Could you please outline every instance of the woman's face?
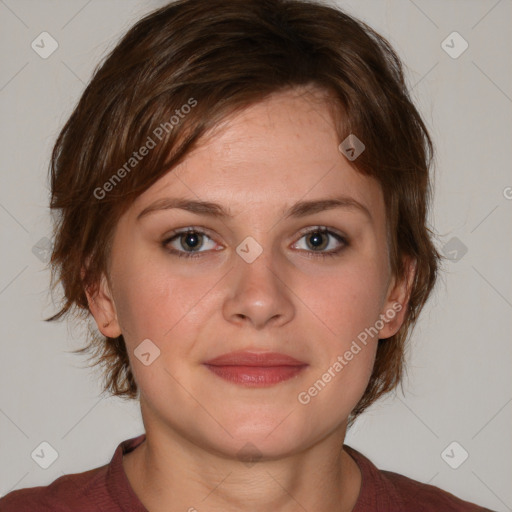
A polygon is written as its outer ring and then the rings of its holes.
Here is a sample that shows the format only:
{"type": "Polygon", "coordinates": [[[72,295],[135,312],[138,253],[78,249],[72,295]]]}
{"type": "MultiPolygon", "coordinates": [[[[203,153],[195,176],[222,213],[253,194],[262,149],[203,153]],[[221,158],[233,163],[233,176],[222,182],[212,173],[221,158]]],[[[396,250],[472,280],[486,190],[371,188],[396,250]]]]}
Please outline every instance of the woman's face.
{"type": "Polygon", "coordinates": [[[365,391],[373,366],[378,338],[387,338],[398,330],[403,314],[392,307],[403,298],[403,286],[395,283],[389,268],[384,198],[377,182],[356,172],[341,152],[330,110],[318,96],[283,92],[228,119],[212,137],[139,197],[118,223],[112,249],[110,288],[105,282],[92,308],[102,332],[109,337],[123,334],[138,387],[146,430],[180,436],[206,449],[234,456],[249,442],[261,455],[278,456],[303,450],[334,432],[344,432],[347,417],[365,391]],[[232,352],[277,353],[295,358],[302,365],[288,366],[278,359],[253,362],[237,359],[209,367],[205,362],[232,352]],[[196,202],[194,211],[169,206],[176,200],[196,202]],[[176,235],[189,227],[195,231],[188,235],[176,235]],[[111,320],[109,327],[103,327],[103,320],[111,320]],[[336,200],[329,206],[321,202],[336,200]]]}

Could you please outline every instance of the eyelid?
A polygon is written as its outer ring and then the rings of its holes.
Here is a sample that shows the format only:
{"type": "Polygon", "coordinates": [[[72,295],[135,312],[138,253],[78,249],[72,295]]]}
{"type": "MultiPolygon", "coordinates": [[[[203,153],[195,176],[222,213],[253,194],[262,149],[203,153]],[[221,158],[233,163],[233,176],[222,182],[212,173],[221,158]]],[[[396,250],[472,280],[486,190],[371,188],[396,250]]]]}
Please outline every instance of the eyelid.
{"type": "Polygon", "coordinates": [[[191,232],[202,234],[207,236],[211,239],[218,236],[216,233],[206,228],[199,226],[188,225],[182,228],[173,229],[166,233],[162,238],[163,242],[168,241],[178,235],[186,233],[191,232]]]}
{"type": "Polygon", "coordinates": [[[200,234],[207,237],[214,242],[220,245],[215,239],[218,236],[211,233],[214,233],[207,228],[196,226],[186,226],[186,227],[174,229],[165,234],[162,239],[162,244],[167,244],[175,238],[181,235],[191,232],[200,234]]]}
{"type": "Polygon", "coordinates": [[[335,228],[329,226],[321,225],[312,225],[307,227],[300,230],[298,234],[302,237],[304,235],[314,231],[318,231],[332,233],[337,235],[341,238],[348,243],[348,236],[341,231],[335,228]]]}

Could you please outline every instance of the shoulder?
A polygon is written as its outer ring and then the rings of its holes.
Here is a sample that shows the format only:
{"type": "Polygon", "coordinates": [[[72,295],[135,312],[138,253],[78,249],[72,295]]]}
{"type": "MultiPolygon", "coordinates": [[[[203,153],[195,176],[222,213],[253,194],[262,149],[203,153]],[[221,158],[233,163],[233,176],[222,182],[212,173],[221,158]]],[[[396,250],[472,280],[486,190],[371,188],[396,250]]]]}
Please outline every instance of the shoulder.
{"type": "Polygon", "coordinates": [[[345,445],[344,447],[349,455],[354,459],[360,468],[362,479],[360,494],[353,512],[365,512],[369,510],[377,510],[381,512],[408,512],[412,509],[416,512],[494,512],[483,507],[461,499],[454,495],[435,486],[423,483],[394,472],[378,469],[370,460],[357,450],[345,445]]]}
{"type": "Polygon", "coordinates": [[[465,501],[450,493],[435,486],[423,483],[417,481],[396,473],[388,471],[381,471],[382,478],[395,488],[397,493],[400,497],[405,510],[414,510],[418,512],[432,512],[442,510],[448,512],[493,512],[488,509],[467,501],[465,501]]]}
{"type": "Polygon", "coordinates": [[[104,488],[103,484],[107,466],[103,466],[85,472],[65,475],[56,479],[50,485],[15,490],[0,498],[0,511],[5,512],[67,512],[71,510],[75,512],[90,512],[92,504],[96,505],[99,491],[100,495],[104,488]]]}
{"type": "Polygon", "coordinates": [[[136,437],[121,442],[116,449],[110,463],[84,472],[65,475],[54,480],[50,485],[16,490],[9,493],[0,500],[0,512],[65,512],[120,511],[129,509],[143,512],[147,512],[132,490],[123,469],[123,454],[128,453],[145,440],[145,433],[136,437]]]}

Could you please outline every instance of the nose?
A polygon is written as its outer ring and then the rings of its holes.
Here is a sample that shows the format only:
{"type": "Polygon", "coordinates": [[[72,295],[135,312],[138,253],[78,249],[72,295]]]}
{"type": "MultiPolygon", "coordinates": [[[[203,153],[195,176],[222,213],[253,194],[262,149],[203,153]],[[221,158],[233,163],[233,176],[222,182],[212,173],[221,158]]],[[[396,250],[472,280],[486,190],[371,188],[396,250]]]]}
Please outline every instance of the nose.
{"type": "Polygon", "coordinates": [[[237,256],[235,267],[230,273],[230,277],[227,286],[228,292],[223,304],[223,315],[227,321],[240,325],[247,324],[259,330],[271,325],[275,327],[284,325],[292,320],[295,314],[295,309],[292,300],[293,295],[292,291],[286,283],[286,275],[283,268],[277,268],[277,263],[272,261],[270,251],[265,251],[255,260],[249,263],[242,258],[237,256]]]}

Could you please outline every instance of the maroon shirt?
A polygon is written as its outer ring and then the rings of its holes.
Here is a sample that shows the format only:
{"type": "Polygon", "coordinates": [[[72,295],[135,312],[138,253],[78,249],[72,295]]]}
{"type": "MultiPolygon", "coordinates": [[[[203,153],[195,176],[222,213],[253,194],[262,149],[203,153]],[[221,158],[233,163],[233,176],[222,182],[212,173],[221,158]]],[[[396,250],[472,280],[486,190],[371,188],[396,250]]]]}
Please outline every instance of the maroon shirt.
{"type": "MultiPolygon", "coordinates": [[[[140,501],[130,485],[122,464],[123,454],[128,453],[145,440],[145,434],[119,443],[110,464],[84,472],[62,476],[49,485],[12,491],[0,500],[0,512],[148,512],[140,501]]],[[[356,461],[361,471],[362,481],[360,493],[356,504],[352,512],[481,512],[492,512],[487,509],[460,499],[451,494],[436,487],[418,482],[396,473],[380,470],[368,459],[355,449],[345,445],[346,452],[356,461]]]]}

